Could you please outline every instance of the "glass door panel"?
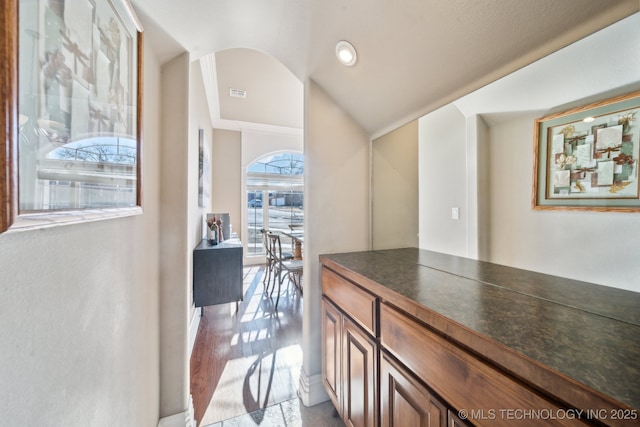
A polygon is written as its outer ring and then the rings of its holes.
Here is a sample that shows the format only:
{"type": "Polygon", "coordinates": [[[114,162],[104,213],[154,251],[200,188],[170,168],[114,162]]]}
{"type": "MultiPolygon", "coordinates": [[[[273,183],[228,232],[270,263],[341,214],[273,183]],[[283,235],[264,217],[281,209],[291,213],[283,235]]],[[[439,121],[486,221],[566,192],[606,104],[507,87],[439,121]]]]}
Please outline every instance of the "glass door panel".
{"type": "MultiPolygon", "coordinates": [[[[276,232],[283,232],[287,233],[292,231],[292,229],[297,227],[301,229],[304,223],[304,216],[303,205],[304,193],[301,191],[271,191],[269,194],[268,215],[269,229],[276,232]]],[[[293,243],[291,238],[281,234],[281,242],[283,247],[283,251],[293,252],[293,243]]]]}
{"type": "Polygon", "coordinates": [[[249,256],[262,255],[264,252],[263,236],[261,230],[266,226],[264,223],[263,196],[264,191],[258,190],[251,190],[247,192],[247,223],[248,227],[247,248],[247,252],[249,256]]]}

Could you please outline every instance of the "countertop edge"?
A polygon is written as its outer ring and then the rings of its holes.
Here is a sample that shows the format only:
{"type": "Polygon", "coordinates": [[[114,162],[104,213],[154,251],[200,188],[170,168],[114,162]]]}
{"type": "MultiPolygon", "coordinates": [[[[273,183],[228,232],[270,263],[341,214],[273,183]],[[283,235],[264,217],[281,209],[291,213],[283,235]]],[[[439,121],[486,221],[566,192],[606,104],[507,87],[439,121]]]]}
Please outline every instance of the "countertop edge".
{"type": "Polygon", "coordinates": [[[576,380],[479,332],[473,330],[400,294],[369,278],[340,264],[324,255],[320,255],[320,263],[369,292],[377,295],[385,303],[403,312],[488,363],[533,388],[539,393],[546,395],[578,409],[602,409],[606,410],[627,409],[637,409],[576,380]]]}

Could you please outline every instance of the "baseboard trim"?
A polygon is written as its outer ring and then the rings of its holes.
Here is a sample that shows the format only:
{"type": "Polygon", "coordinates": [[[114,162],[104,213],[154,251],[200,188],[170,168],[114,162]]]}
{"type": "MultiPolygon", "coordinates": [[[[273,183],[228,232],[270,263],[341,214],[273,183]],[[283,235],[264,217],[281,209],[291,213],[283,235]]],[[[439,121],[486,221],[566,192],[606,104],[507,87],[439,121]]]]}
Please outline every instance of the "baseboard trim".
{"type": "Polygon", "coordinates": [[[322,378],[321,374],[310,376],[307,375],[302,367],[300,374],[299,386],[298,391],[298,395],[305,406],[314,406],[329,400],[329,396],[326,391],[322,382],[322,378]]]}
{"type": "Polygon", "coordinates": [[[190,394],[188,408],[184,411],[180,413],[165,417],[159,420],[158,427],[197,427],[197,424],[195,420],[194,413],[193,402],[190,394]]]}
{"type": "Polygon", "coordinates": [[[193,307],[193,315],[190,323],[189,334],[189,360],[195,344],[195,342],[201,318],[201,312],[202,308],[193,307]]]}

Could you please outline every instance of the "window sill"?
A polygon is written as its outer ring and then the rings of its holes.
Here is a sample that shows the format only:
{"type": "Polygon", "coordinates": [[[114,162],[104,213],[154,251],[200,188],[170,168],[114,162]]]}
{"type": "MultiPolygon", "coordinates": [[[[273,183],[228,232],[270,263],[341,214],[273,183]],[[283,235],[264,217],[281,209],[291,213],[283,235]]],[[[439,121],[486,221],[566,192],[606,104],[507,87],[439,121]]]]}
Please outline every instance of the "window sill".
{"type": "Polygon", "coordinates": [[[97,221],[138,215],[142,214],[142,207],[132,207],[130,208],[98,209],[93,209],[73,211],[63,211],[23,214],[19,215],[6,232],[7,233],[25,231],[48,228],[66,225],[97,221]]]}

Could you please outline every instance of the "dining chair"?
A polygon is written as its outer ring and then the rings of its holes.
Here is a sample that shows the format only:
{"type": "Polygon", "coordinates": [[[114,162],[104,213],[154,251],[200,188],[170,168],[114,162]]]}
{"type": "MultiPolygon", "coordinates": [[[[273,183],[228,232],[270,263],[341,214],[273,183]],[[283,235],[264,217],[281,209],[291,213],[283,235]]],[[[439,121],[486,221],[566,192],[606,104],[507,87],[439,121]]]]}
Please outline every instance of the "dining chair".
{"type": "Polygon", "coordinates": [[[277,309],[280,297],[281,287],[285,277],[287,277],[294,285],[302,296],[303,261],[299,260],[294,260],[290,258],[285,258],[283,253],[279,234],[269,232],[268,236],[270,244],[270,251],[273,256],[273,265],[274,283],[270,293],[271,297],[275,288],[275,282],[278,281],[278,289],[275,307],[277,309]]]}
{"type": "Polygon", "coordinates": [[[265,268],[265,273],[263,277],[263,285],[265,286],[265,290],[268,290],[268,284],[270,283],[273,266],[273,256],[270,249],[270,244],[268,236],[269,232],[265,228],[261,229],[263,245],[265,253],[265,261],[266,259],[265,268]]]}
{"type": "MultiPolygon", "coordinates": [[[[263,277],[263,284],[265,288],[265,291],[268,291],[275,264],[274,259],[274,255],[272,251],[269,237],[270,231],[264,228],[260,230],[262,234],[263,245],[265,252],[265,273],[263,277]]],[[[282,258],[286,260],[294,259],[293,253],[285,252],[282,254],[282,258]]],[[[274,287],[275,285],[275,275],[274,277],[274,287]]]]}

